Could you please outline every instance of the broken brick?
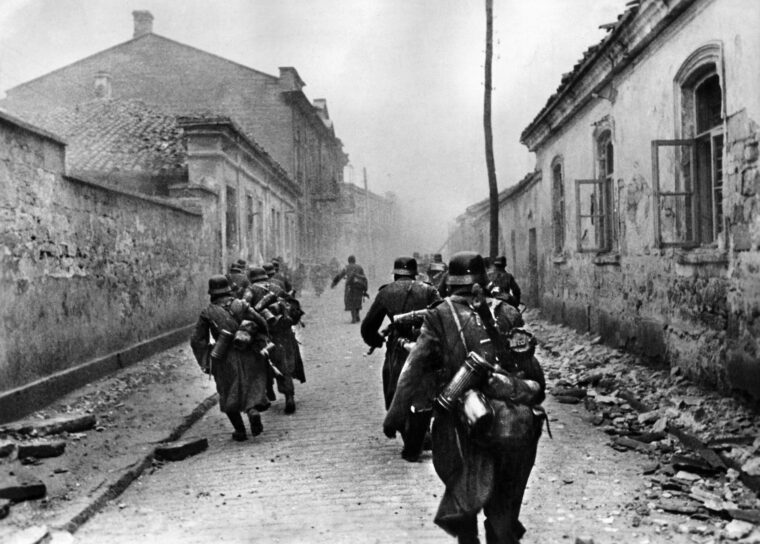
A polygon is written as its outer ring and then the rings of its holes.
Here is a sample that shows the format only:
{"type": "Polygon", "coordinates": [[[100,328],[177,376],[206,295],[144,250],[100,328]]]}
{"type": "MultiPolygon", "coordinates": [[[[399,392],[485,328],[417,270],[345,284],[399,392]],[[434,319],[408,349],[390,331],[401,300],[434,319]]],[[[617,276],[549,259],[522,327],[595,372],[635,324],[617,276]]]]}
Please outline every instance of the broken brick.
{"type": "Polygon", "coordinates": [[[198,439],[190,439],[167,443],[161,445],[156,448],[155,453],[156,457],[163,460],[172,461],[178,461],[199,453],[208,448],[208,442],[206,438],[200,438],[198,439]]]}
{"type": "Polygon", "coordinates": [[[88,430],[94,428],[96,424],[96,419],[94,415],[90,414],[70,414],[37,421],[23,421],[3,426],[1,430],[5,432],[21,434],[36,434],[41,436],[66,432],[79,432],[88,430]]]}
{"type": "Polygon", "coordinates": [[[53,441],[49,440],[40,440],[32,442],[18,444],[18,458],[23,459],[31,457],[38,458],[58,457],[64,453],[66,446],[66,442],[62,440],[57,440],[53,441]]]}
{"type": "Polygon", "coordinates": [[[16,473],[5,474],[0,477],[0,499],[4,498],[15,502],[36,499],[44,497],[47,491],[44,483],[34,476],[25,472],[16,471],[16,473]]]}

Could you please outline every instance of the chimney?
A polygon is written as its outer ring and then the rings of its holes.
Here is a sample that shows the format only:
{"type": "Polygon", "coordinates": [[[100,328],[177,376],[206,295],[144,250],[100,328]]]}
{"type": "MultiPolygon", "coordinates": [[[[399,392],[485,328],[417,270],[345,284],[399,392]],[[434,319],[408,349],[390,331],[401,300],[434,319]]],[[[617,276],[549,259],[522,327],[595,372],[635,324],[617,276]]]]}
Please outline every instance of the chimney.
{"type": "Polygon", "coordinates": [[[152,26],[153,24],[153,16],[148,10],[136,10],[132,12],[134,23],[134,31],[133,38],[137,38],[153,32],[152,26]]]}
{"type": "Polygon", "coordinates": [[[111,77],[109,72],[101,71],[96,74],[94,80],[94,91],[96,98],[107,99],[111,99],[111,77]]]}
{"type": "Polygon", "coordinates": [[[280,67],[279,70],[280,75],[279,78],[281,83],[287,90],[292,91],[296,90],[301,91],[305,84],[294,67],[280,67]]]}

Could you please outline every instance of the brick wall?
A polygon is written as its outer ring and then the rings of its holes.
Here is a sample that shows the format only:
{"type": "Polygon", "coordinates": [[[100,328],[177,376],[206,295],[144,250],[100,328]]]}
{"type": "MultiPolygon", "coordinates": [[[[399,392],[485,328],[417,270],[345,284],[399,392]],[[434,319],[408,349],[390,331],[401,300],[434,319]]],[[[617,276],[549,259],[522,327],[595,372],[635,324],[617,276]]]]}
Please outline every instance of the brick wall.
{"type": "Polygon", "coordinates": [[[0,119],[0,278],[0,392],[9,390],[193,322],[205,299],[205,282],[210,272],[208,250],[199,234],[203,220],[200,214],[154,199],[111,190],[94,183],[63,177],[64,145],[3,115],[0,119]]]}

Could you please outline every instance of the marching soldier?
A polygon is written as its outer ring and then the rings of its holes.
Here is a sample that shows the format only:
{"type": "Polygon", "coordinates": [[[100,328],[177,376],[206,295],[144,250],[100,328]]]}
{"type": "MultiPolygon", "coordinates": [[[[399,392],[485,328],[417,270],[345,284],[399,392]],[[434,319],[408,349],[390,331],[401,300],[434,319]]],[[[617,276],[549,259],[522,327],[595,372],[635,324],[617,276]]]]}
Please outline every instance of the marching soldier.
{"type": "Polygon", "coordinates": [[[272,362],[280,373],[275,376],[279,392],[285,395],[285,414],[291,414],[296,412],[294,378],[298,379],[301,383],[305,382],[305,373],[292,326],[300,317],[293,313],[297,310],[290,304],[288,296],[279,285],[270,281],[267,273],[264,268],[250,267],[248,273],[250,284],[243,298],[247,302],[262,313],[268,319],[270,336],[275,347],[270,353],[272,362]]]}
{"type": "Polygon", "coordinates": [[[317,297],[321,296],[327,284],[329,278],[328,276],[327,265],[320,263],[316,263],[310,267],[309,274],[309,278],[315,293],[317,297]]]}
{"type": "Polygon", "coordinates": [[[270,403],[266,396],[267,374],[267,363],[260,350],[266,346],[267,328],[265,320],[245,302],[234,297],[227,278],[221,274],[209,279],[210,305],[201,312],[191,339],[191,346],[195,357],[203,371],[214,376],[221,410],[227,415],[234,428],[232,438],[237,441],[247,440],[247,435],[241,412],[247,413],[253,437],[259,435],[263,429],[260,412],[268,409],[270,403]],[[214,347],[210,347],[209,334],[217,341],[214,347]]]}
{"type": "Polygon", "coordinates": [[[345,306],[345,311],[351,312],[351,323],[357,323],[361,321],[360,315],[363,299],[367,294],[368,282],[362,267],[357,264],[354,255],[348,256],[348,264],[332,279],[331,288],[335,287],[341,279],[345,278],[344,302],[345,306]]]}
{"type": "Polygon", "coordinates": [[[274,280],[282,284],[283,288],[287,293],[292,294],[293,288],[291,283],[289,279],[284,266],[279,259],[275,258],[276,259],[272,259],[271,263],[273,267],[274,273],[270,281],[274,280]]]}
{"type": "Polygon", "coordinates": [[[500,256],[493,260],[492,268],[487,275],[489,280],[488,289],[496,296],[500,295],[506,298],[507,301],[516,308],[520,305],[521,295],[521,291],[513,275],[506,270],[506,256],[500,256]]]}
{"type": "Polygon", "coordinates": [[[245,273],[246,267],[246,261],[239,258],[236,262],[231,264],[228,271],[227,278],[233,293],[236,298],[241,298],[245,290],[248,285],[248,281],[245,273]]]}
{"type": "Polygon", "coordinates": [[[430,284],[437,287],[441,282],[442,275],[446,272],[447,268],[446,263],[443,263],[441,254],[434,254],[433,259],[428,268],[427,274],[430,280],[430,284]]]}
{"type": "Polygon", "coordinates": [[[463,543],[478,543],[477,515],[483,508],[485,515],[486,540],[489,544],[518,542],[525,530],[518,518],[525,487],[535,459],[537,445],[545,415],[538,406],[544,399],[545,382],[542,370],[532,352],[518,354],[506,340],[506,334],[523,323],[518,311],[505,302],[482,296],[487,274],[481,256],[471,252],[463,252],[452,256],[447,282],[453,293],[441,303],[426,312],[420,336],[402,371],[392,403],[384,423],[384,431],[390,438],[403,429],[410,407],[428,404],[435,398],[435,415],[432,432],[434,468],[446,487],[435,518],[436,523],[463,543]]]}
{"type": "MultiPolygon", "coordinates": [[[[422,310],[440,299],[435,288],[425,283],[415,280],[417,272],[417,261],[412,257],[398,257],[394,263],[394,282],[384,285],[380,288],[361,325],[361,334],[364,342],[374,349],[383,346],[384,338],[378,331],[386,316],[392,321],[394,316],[415,310],[422,310]]],[[[411,331],[401,330],[395,325],[391,330],[387,339],[385,359],[382,374],[386,410],[390,406],[396,387],[397,381],[408,352],[400,344],[399,339],[411,336],[411,331]]],[[[416,461],[420,454],[425,433],[429,425],[431,412],[426,411],[415,417],[410,413],[408,422],[402,434],[404,441],[403,458],[409,461],[416,461]]]]}

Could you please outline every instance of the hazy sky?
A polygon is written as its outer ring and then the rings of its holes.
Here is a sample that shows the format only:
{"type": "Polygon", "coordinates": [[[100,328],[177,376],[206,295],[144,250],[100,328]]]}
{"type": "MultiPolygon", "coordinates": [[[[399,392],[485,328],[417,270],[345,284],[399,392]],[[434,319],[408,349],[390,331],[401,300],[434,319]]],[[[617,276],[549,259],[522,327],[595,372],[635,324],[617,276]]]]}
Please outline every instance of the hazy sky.
{"type": "MultiPolygon", "coordinates": [[[[434,213],[441,226],[433,245],[446,238],[446,222],[488,194],[482,125],[485,0],[0,0],[0,86],[3,90],[133,37],[132,10],[147,9],[155,16],[153,32],[275,75],[279,66],[294,66],[307,84],[304,90],[309,98],[326,98],[332,119],[353,165],[354,181],[361,184],[361,168],[367,167],[370,189],[378,192],[393,191],[405,202],[434,213]]],[[[519,135],[558,86],[562,73],[570,71],[585,49],[605,36],[599,24],[614,22],[627,0],[495,0],[495,24],[493,122],[499,190],[512,185],[534,168],[534,158],[519,142],[519,135]]]]}

